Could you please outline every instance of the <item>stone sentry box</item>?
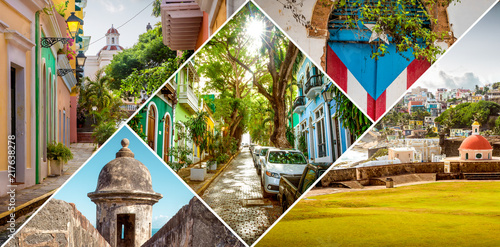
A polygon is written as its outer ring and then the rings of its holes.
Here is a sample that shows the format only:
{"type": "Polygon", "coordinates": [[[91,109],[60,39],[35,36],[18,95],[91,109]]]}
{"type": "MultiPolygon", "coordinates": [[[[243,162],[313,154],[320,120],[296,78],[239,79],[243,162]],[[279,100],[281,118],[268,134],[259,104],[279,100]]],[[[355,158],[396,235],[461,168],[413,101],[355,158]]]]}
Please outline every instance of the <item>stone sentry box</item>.
{"type": "Polygon", "coordinates": [[[95,192],[88,193],[88,197],[96,204],[96,226],[101,235],[108,241],[111,246],[140,246],[150,238],[152,233],[151,225],[152,221],[152,206],[162,198],[162,195],[153,191],[151,176],[146,166],[134,158],[134,153],[128,148],[129,142],[127,139],[123,139],[121,143],[123,147],[117,153],[115,159],[111,161],[103,167],[99,175],[97,187],[95,192]]]}

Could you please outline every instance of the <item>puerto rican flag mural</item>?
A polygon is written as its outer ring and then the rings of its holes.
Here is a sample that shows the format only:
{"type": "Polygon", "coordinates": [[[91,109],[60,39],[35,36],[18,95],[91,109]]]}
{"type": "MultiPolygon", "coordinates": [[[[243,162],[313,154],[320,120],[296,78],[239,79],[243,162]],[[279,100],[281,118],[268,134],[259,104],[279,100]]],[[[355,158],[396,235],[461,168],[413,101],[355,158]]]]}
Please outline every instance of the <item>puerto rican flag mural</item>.
{"type": "MultiPolygon", "coordinates": [[[[347,0],[345,7],[334,9],[329,20],[329,36],[326,48],[326,72],[349,97],[374,121],[381,117],[430,66],[429,62],[415,59],[411,50],[405,51],[397,51],[396,45],[392,43],[392,37],[382,32],[373,31],[376,22],[364,23],[358,21],[357,28],[353,28],[344,22],[350,16],[360,15],[357,0],[347,0]],[[380,44],[385,44],[386,54],[372,59],[372,54],[380,44]]],[[[404,9],[408,11],[408,15],[416,15],[420,12],[425,11],[423,8],[406,4],[404,9]]],[[[430,21],[422,16],[422,23],[423,27],[429,27],[430,21]]]]}
{"type": "Polygon", "coordinates": [[[327,47],[327,65],[326,72],[345,93],[350,96],[351,100],[357,104],[359,108],[365,112],[373,121],[377,121],[412,85],[430,66],[430,63],[424,60],[419,60],[413,59],[406,67],[400,68],[395,72],[395,68],[391,66],[383,66],[378,70],[372,70],[370,75],[372,76],[372,80],[358,74],[366,70],[366,63],[372,58],[361,57],[360,54],[352,56],[358,56],[357,62],[352,62],[345,64],[339,57],[329,44],[327,47]],[[380,75],[378,79],[376,75],[380,75]]]}

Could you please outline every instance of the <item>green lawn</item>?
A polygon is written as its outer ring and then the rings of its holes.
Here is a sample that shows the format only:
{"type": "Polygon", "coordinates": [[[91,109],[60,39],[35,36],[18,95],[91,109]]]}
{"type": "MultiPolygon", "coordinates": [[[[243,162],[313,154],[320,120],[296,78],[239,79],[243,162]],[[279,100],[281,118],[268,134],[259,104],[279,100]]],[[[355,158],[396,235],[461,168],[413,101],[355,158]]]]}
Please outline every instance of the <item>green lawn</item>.
{"type": "Polygon", "coordinates": [[[313,200],[304,200],[299,203],[259,242],[257,246],[500,246],[500,182],[437,182],[428,184],[400,187],[392,189],[388,189],[342,193],[312,197],[313,200]]]}

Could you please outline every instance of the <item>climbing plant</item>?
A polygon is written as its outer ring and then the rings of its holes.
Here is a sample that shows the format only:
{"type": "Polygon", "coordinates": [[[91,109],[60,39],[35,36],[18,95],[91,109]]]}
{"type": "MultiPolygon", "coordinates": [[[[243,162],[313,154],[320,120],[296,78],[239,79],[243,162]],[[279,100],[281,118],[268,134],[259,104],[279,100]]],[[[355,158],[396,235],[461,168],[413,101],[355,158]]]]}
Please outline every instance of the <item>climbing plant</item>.
{"type": "Polygon", "coordinates": [[[366,131],[372,124],[370,120],[340,91],[337,87],[333,86],[328,89],[330,92],[334,91],[335,97],[334,106],[337,112],[335,113],[340,120],[344,128],[348,129],[353,136],[358,137],[366,131]]]}
{"type": "MultiPolygon", "coordinates": [[[[437,56],[445,52],[435,41],[446,39],[449,34],[449,26],[442,30],[433,27],[437,26],[438,15],[446,15],[446,7],[453,2],[460,2],[460,0],[349,0],[339,0],[334,4],[334,8],[340,12],[336,20],[342,20],[347,28],[358,30],[367,29],[366,24],[373,24],[371,31],[381,35],[387,35],[391,43],[396,45],[397,52],[402,52],[411,51],[414,57],[418,58],[422,58],[432,62],[436,60],[437,56]]],[[[372,58],[376,59],[388,53],[388,45],[384,42],[380,40],[373,42],[372,58]]]]}

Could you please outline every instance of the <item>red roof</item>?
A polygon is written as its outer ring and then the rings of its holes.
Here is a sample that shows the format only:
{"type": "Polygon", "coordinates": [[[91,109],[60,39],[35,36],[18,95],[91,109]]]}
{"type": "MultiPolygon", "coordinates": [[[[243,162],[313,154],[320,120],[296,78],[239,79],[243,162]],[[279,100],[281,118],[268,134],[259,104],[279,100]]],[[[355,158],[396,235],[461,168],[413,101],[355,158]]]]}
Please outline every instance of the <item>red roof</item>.
{"type": "Polygon", "coordinates": [[[106,34],[111,34],[112,33],[119,34],[117,29],[116,29],[112,26],[107,32],[106,34]]]}
{"type": "Polygon", "coordinates": [[[468,137],[462,142],[462,143],[459,148],[459,150],[492,150],[492,146],[490,144],[487,140],[487,139],[480,135],[472,135],[468,137]]]}
{"type": "Polygon", "coordinates": [[[115,50],[120,51],[124,49],[122,46],[116,45],[108,45],[104,46],[98,53],[97,56],[99,56],[101,52],[101,51],[106,50],[111,51],[115,50]]]}

